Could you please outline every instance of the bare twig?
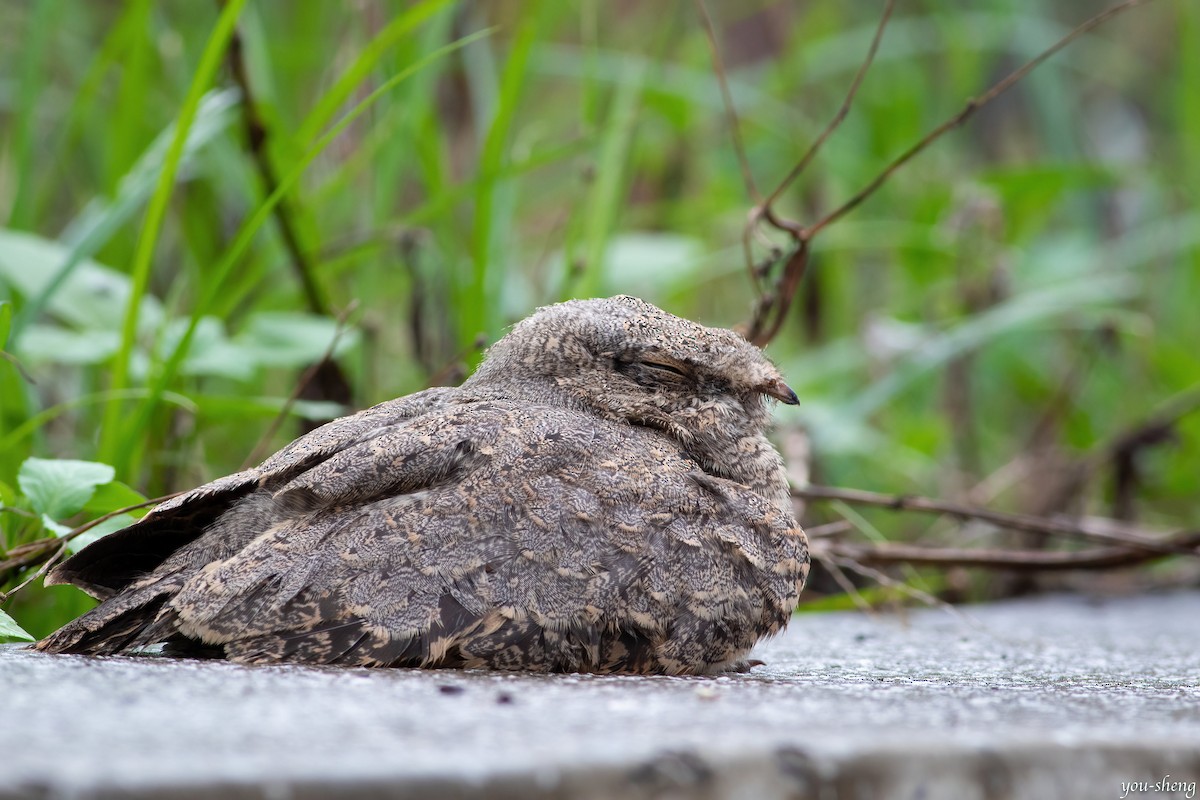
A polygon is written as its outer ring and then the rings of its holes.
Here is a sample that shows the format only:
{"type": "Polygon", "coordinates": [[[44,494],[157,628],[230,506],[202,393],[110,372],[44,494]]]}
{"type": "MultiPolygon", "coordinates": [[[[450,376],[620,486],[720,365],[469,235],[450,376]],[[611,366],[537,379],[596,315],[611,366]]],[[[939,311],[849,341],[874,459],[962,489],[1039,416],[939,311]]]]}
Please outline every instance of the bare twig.
{"type": "Polygon", "coordinates": [[[803,172],[815,157],[826,141],[842,123],[848,114],[854,99],[875,57],[883,35],[894,9],[894,0],[886,0],[884,8],[867,54],[853,80],[840,108],[819,136],[811,144],[800,160],[752,214],[751,224],[755,224],[759,215],[763,216],[774,225],[784,230],[790,230],[793,224],[774,218],[771,206],[780,196],[803,172]]]}
{"type": "Polygon", "coordinates": [[[822,565],[846,595],[850,597],[852,601],[859,610],[868,614],[872,614],[876,611],[862,595],[842,569],[838,559],[826,558],[821,561],[822,565]]]}
{"type": "MultiPolygon", "coordinates": [[[[1079,521],[1069,521],[1023,514],[1002,512],[918,496],[888,495],[859,490],[819,486],[792,488],[792,495],[809,500],[837,500],[851,504],[873,506],[892,510],[951,515],[965,519],[980,519],[1002,528],[1089,540],[1131,549],[1161,554],[1200,555],[1196,546],[1156,538],[1149,534],[1123,526],[1121,530],[1105,528],[1079,521]]],[[[1113,526],[1120,525],[1115,521],[1111,521],[1113,526]]]]}
{"type": "MultiPolygon", "coordinates": [[[[266,195],[271,196],[279,189],[279,182],[267,148],[268,131],[248,74],[240,31],[235,30],[230,41],[227,56],[232,75],[242,95],[241,108],[250,152],[260,174],[266,195]]],[[[312,313],[322,316],[331,316],[330,304],[319,288],[315,275],[316,269],[309,252],[301,243],[292,205],[285,195],[274,207],[272,212],[278,224],[279,230],[292,267],[300,283],[308,307],[312,313]]],[[[317,364],[315,370],[310,370],[305,385],[313,387],[315,399],[349,402],[354,393],[346,376],[336,362],[326,359],[317,364]]],[[[311,430],[324,420],[305,420],[304,430],[311,430]]]]}
{"type": "Polygon", "coordinates": [[[487,337],[481,334],[466,348],[462,350],[430,376],[426,384],[426,388],[430,388],[454,383],[456,376],[459,382],[465,375],[465,362],[468,357],[487,348],[487,337]]]}
{"type": "Polygon", "coordinates": [[[868,56],[861,67],[845,103],[827,130],[814,144],[766,202],[752,210],[743,237],[743,246],[756,288],[761,285],[754,269],[749,234],[762,220],[791,236],[794,246],[781,274],[770,291],[762,292],[751,321],[742,327],[750,332],[750,340],[761,346],[769,342],[781,328],[792,301],[792,297],[809,265],[809,243],[819,232],[849,213],[879,189],[895,172],[949,131],[958,127],[1041,64],[1077,38],[1123,12],[1151,0],[1125,0],[1092,17],[1073,29],[1052,45],[990,88],[981,96],[970,99],[962,110],[932,130],[897,157],[863,188],[811,226],[805,227],[793,221],[783,219],[773,212],[771,204],[788,184],[806,168],[820,146],[844,116],[871,59],[892,5],[888,3],[868,56]]]}
{"type": "Polygon", "coordinates": [[[735,152],[738,160],[747,193],[754,202],[761,203],[761,195],[755,183],[741,135],[739,119],[727,81],[727,77],[713,23],[704,0],[693,0],[704,27],[710,49],[713,65],[721,91],[735,152]]]}
{"type": "Polygon", "coordinates": [[[1079,37],[1119,14],[1151,0],[1126,0],[1103,11],[1080,24],[1048,48],[994,85],[979,97],[969,99],[962,110],[935,128],[895,159],[866,186],[807,230],[810,237],[851,211],[881,187],[897,170],[947,132],[962,125],[982,108],[1022,79],[1030,72],[1079,37]]]}
{"type": "Polygon", "coordinates": [[[43,576],[54,564],[58,562],[67,551],[69,545],[63,541],[55,553],[47,558],[36,571],[12,589],[6,592],[0,592],[0,603],[4,603],[10,598],[19,592],[39,577],[43,576]]]}
{"type": "Polygon", "coordinates": [[[0,350],[0,357],[11,364],[21,377],[29,384],[36,386],[36,382],[30,373],[26,369],[19,359],[12,354],[6,351],[0,350]]]}
{"type": "Polygon", "coordinates": [[[811,251],[807,240],[801,240],[788,257],[781,274],[773,289],[770,293],[762,295],[758,309],[750,325],[746,338],[757,346],[762,347],[772,341],[782,327],[800,284],[808,269],[811,251]]]}
{"type": "Polygon", "coordinates": [[[945,610],[961,618],[966,619],[965,615],[950,604],[919,588],[895,579],[852,558],[836,555],[827,551],[823,556],[823,563],[827,565],[835,563],[864,577],[872,579],[881,585],[931,606],[945,610]]]}
{"type": "MultiPolygon", "coordinates": [[[[241,109],[249,148],[263,183],[266,195],[270,196],[278,189],[279,181],[267,150],[267,128],[250,81],[243,51],[243,42],[240,31],[235,30],[230,40],[227,56],[232,76],[242,95],[241,109]]],[[[301,244],[291,207],[284,199],[274,206],[273,212],[293,268],[300,282],[307,304],[312,312],[324,316],[330,315],[328,305],[317,284],[314,275],[315,270],[307,251],[301,244]]]]}
{"type": "MultiPolygon", "coordinates": [[[[173,498],[183,493],[177,492],[114,510],[75,528],[62,536],[47,537],[20,545],[7,551],[7,558],[0,562],[0,586],[6,581],[9,574],[40,565],[45,565],[33,577],[43,574],[66,552],[66,543],[103,522],[128,512],[149,506],[154,506],[173,498]]],[[[7,592],[0,592],[0,603],[4,602],[31,581],[29,579],[7,592]]]]}
{"type": "MultiPolygon", "coordinates": [[[[822,558],[825,554],[852,559],[864,564],[903,564],[945,568],[964,567],[1029,572],[1036,571],[1103,570],[1140,565],[1170,556],[1166,554],[1120,547],[1103,547],[1074,551],[1016,550],[942,548],[900,544],[865,545],[841,542],[823,541],[813,547],[813,558],[822,558]]],[[[1174,538],[1173,542],[1181,546],[1194,548],[1200,545],[1200,532],[1193,531],[1174,538]]]]}
{"type": "Polygon", "coordinates": [[[1200,410],[1200,384],[1195,384],[1168,398],[1147,419],[1141,420],[1118,432],[1096,449],[1089,459],[1103,461],[1109,459],[1118,452],[1128,447],[1129,443],[1141,440],[1157,431],[1174,426],[1182,418],[1200,410]]]}
{"type": "Polygon", "coordinates": [[[815,526],[803,528],[808,540],[832,537],[840,535],[854,530],[855,526],[848,520],[843,519],[815,526]]]}

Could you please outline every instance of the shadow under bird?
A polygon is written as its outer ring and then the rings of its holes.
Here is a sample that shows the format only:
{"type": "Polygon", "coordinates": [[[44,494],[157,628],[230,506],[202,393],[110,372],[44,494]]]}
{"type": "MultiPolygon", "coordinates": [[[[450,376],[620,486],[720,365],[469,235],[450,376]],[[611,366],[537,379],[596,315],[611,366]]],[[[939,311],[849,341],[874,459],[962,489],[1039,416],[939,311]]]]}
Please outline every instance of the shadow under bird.
{"type": "Polygon", "coordinates": [[[293,662],[355,666],[454,667],[544,671],[703,674],[744,668],[752,645],[785,627],[805,581],[809,562],[806,538],[794,519],[782,460],[764,434],[770,420],[767,398],[795,405],[797,398],[762,352],[732,331],[700,326],[630,296],[562,303],[539,309],[493,346],[474,375],[460,387],[423,390],[329,423],[287,446],[256,468],[230,475],[161,504],[133,526],[98,540],[50,572],[47,584],[74,583],[103,602],[36,645],[41,651],[111,655],[161,643],[169,654],[222,657],[244,663],[293,662]]]}

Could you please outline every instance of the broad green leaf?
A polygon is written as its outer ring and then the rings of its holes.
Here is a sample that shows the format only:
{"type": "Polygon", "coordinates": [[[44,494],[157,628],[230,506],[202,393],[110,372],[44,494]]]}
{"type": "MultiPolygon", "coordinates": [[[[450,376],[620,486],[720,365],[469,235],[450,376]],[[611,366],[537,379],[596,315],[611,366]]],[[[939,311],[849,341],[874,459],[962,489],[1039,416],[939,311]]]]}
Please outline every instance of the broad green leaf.
{"type": "MultiPolygon", "coordinates": [[[[124,306],[128,303],[132,291],[129,277],[94,261],[85,259],[81,261],[48,298],[47,307],[56,317],[76,327],[88,329],[119,330],[124,306]]],[[[27,298],[39,295],[47,290],[57,271],[69,256],[70,248],[62,244],[30,233],[0,229],[0,283],[5,283],[27,298]]],[[[140,301],[139,328],[142,333],[154,330],[163,320],[162,306],[154,297],[147,295],[140,301]]]]}
{"type": "MultiPolygon", "coordinates": [[[[274,367],[300,367],[317,361],[328,349],[337,334],[337,322],[326,317],[310,314],[283,312],[262,312],[251,317],[246,327],[233,339],[243,357],[250,357],[263,366],[274,367]]],[[[339,355],[357,342],[357,330],[345,329],[334,352],[339,355]]]]}
{"type": "MultiPolygon", "coordinates": [[[[78,282],[77,273],[93,270],[94,262],[88,260],[144,203],[158,179],[168,145],[174,137],[174,121],[156,139],[120,183],[113,201],[93,199],[63,233],[53,258],[44,262],[36,276],[40,280],[35,291],[25,293],[29,299],[17,322],[13,337],[20,339],[26,327],[38,319],[43,308],[49,308],[61,317],[63,309],[76,310],[69,300],[76,292],[67,290],[68,300],[63,299],[64,288],[78,282]]],[[[203,100],[194,125],[189,132],[184,155],[185,160],[219,134],[234,120],[238,96],[235,89],[210,92],[203,100]]],[[[156,327],[161,318],[161,312],[154,297],[146,296],[140,301],[139,332],[156,327]]],[[[115,317],[129,293],[129,280],[120,274],[126,292],[105,307],[106,315],[115,317]]],[[[117,323],[102,326],[117,329],[117,323]]]]}
{"type": "Polygon", "coordinates": [[[72,528],[56,521],[44,513],[41,519],[44,528],[48,532],[59,538],[66,536],[72,531],[72,528]]]}
{"type": "MultiPolygon", "coordinates": [[[[258,368],[258,353],[230,340],[221,321],[214,317],[204,317],[198,323],[180,371],[185,375],[224,377],[242,381],[252,379],[258,368]]],[[[189,325],[189,320],[185,318],[173,319],[167,326],[161,341],[161,353],[168,354],[181,344],[189,325]]]]}
{"type": "MultiPolygon", "coordinates": [[[[287,398],[275,397],[251,397],[224,395],[194,395],[193,398],[199,407],[199,411],[208,419],[259,419],[270,420],[279,415],[287,402],[287,398]]],[[[289,406],[289,416],[310,419],[331,419],[347,413],[347,408],[341,404],[328,401],[317,401],[297,400],[289,406]]]]}
{"type": "MultiPolygon", "coordinates": [[[[99,486],[82,510],[93,516],[97,516],[108,513],[118,509],[145,502],[147,498],[143,495],[122,482],[114,481],[99,486]]],[[[138,509],[133,514],[139,517],[145,514],[149,509],[138,509]]]]}
{"type": "Polygon", "coordinates": [[[36,511],[55,519],[62,519],[80,511],[93,495],[97,486],[113,481],[115,473],[114,467],[102,463],[65,459],[44,459],[32,457],[25,460],[18,473],[18,484],[36,511]]]}
{"type": "Polygon", "coordinates": [[[36,639],[17,624],[15,620],[4,611],[0,609],[0,641],[9,641],[13,640],[28,641],[33,641],[36,639]]]}
{"type": "Polygon", "coordinates": [[[119,346],[120,338],[116,330],[95,330],[85,331],[73,330],[51,325],[36,324],[29,327],[20,341],[19,357],[30,363],[51,363],[78,365],[99,364],[112,357],[119,346]]]}
{"type": "Polygon", "coordinates": [[[704,244],[692,237],[668,233],[650,232],[628,232],[611,238],[604,253],[602,274],[605,294],[624,292],[642,296],[660,296],[681,285],[696,282],[698,269],[704,256],[704,244]]]}

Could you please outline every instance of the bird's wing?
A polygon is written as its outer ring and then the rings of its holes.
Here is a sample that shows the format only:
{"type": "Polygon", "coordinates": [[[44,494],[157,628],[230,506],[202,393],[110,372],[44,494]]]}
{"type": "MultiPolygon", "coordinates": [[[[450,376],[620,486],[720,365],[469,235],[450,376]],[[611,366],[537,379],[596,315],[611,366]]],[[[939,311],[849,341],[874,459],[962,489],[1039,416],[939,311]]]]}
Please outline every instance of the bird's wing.
{"type": "Polygon", "coordinates": [[[802,536],[788,513],[734,482],[706,475],[659,434],[612,424],[566,410],[499,402],[448,408],[374,431],[374,435],[321,461],[268,492],[255,492],[217,522],[208,535],[239,540],[255,534],[245,547],[190,576],[159,614],[155,635],[169,628],[205,643],[223,645],[229,657],[247,661],[293,660],[322,663],[486,666],[565,670],[693,671],[696,664],[720,664],[740,657],[761,635],[780,629],[795,602],[807,557],[802,536]]]}
{"type": "MultiPolygon", "coordinates": [[[[441,406],[452,389],[436,388],[399,398],[331,422],[294,441],[258,467],[226,476],[159,504],[137,523],[100,539],[52,570],[47,576],[46,585],[73,583],[103,601],[150,573],[181,548],[193,542],[235,503],[262,485],[276,485],[375,434],[379,430],[441,406]]],[[[213,557],[234,552],[246,542],[222,542],[213,557]]]]}

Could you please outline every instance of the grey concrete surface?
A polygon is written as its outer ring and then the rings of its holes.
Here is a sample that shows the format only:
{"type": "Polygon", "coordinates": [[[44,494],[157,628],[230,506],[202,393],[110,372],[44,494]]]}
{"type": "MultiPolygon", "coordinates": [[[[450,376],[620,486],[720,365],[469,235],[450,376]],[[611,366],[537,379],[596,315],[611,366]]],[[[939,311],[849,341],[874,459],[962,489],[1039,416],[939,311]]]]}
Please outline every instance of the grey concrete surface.
{"type": "Polygon", "coordinates": [[[796,617],[786,634],[759,647],[766,664],[745,675],[685,679],[275,667],[243,668],[228,663],[41,655],[13,647],[0,647],[0,798],[546,798],[924,798],[1192,798],[1200,773],[1200,592],[1101,601],[1056,597],[964,609],[960,616],[930,609],[877,619],[843,613],[796,617]]]}

